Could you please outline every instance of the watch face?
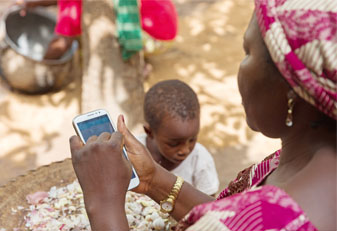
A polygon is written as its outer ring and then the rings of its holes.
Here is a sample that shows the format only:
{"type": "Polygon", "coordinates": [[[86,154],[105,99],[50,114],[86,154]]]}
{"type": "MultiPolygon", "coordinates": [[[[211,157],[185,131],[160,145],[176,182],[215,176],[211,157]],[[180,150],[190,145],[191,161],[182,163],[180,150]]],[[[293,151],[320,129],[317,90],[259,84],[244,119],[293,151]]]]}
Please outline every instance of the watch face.
{"type": "Polygon", "coordinates": [[[161,208],[166,212],[171,212],[173,208],[172,204],[171,203],[166,201],[167,202],[163,202],[161,205],[161,208]]]}

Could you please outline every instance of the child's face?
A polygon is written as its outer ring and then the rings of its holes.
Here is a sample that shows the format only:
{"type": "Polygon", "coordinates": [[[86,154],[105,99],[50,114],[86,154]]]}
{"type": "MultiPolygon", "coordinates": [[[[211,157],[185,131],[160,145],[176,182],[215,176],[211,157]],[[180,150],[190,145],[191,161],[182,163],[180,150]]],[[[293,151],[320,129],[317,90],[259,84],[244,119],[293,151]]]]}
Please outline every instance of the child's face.
{"type": "Polygon", "coordinates": [[[158,150],[166,159],[175,164],[179,164],[186,159],[193,149],[196,143],[199,130],[199,124],[200,122],[199,117],[191,120],[182,120],[179,118],[165,117],[157,130],[152,132],[154,140],[158,150]]]}

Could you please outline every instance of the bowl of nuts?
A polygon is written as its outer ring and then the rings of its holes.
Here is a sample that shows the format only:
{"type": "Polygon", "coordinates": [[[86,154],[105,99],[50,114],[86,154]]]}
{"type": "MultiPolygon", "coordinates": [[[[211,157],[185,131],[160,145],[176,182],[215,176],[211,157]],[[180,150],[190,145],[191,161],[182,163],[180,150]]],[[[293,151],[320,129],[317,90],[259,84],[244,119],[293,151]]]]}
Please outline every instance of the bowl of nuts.
{"type": "MultiPolygon", "coordinates": [[[[60,230],[87,231],[91,230],[84,204],[82,191],[74,173],[70,158],[60,162],[56,162],[29,172],[25,175],[19,177],[3,186],[0,187],[0,208],[1,212],[0,219],[0,230],[60,230]]],[[[160,212],[160,208],[158,204],[147,196],[129,191],[126,196],[125,206],[125,210],[130,229],[134,231],[146,231],[155,230],[170,231],[176,221],[167,214],[160,212]]]]}

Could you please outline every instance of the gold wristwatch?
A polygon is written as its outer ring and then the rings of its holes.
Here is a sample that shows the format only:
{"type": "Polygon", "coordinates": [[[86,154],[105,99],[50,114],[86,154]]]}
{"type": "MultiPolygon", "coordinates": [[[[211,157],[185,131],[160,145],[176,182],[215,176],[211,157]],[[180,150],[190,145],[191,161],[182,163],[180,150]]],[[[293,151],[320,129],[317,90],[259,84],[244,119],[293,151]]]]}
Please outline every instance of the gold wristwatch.
{"type": "Polygon", "coordinates": [[[175,201],[180,191],[184,181],[182,177],[177,176],[177,179],[170,193],[167,198],[161,201],[160,200],[160,204],[161,212],[168,213],[172,212],[174,207],[175,201]]]}

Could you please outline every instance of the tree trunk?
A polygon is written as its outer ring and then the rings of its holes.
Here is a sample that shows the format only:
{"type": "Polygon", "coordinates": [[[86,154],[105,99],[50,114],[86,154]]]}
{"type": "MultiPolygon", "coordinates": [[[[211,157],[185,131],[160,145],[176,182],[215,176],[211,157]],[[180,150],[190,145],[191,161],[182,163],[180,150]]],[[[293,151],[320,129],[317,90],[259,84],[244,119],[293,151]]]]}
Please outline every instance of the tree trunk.
{"type": "Polygon", "coordinates": [[[82,27],[82,41],[83,71],[82,88],[81,111],[86,112],[100,108],[106,109],[110,114],[115,123],[118,114],[124,114],[128,126],[131,130],[138,129],[143,121],[143,100],[144,96],[143,77],[144,60],[141,53],[134,55],[129,61],[123,61],[116,33],[115,17],[112,5],[112,0],[83,0],[82,27]]]}

